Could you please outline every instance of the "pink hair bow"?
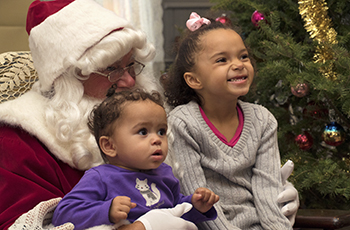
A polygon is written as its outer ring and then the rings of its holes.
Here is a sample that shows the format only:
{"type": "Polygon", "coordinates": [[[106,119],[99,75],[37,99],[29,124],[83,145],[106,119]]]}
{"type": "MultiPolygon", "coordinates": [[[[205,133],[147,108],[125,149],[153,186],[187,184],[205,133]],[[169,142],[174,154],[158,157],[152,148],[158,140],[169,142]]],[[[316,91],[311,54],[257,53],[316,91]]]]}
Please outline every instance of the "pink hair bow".
{"type": "Polygon", "coordinates": [[[211,23],[208,19],[200,17],[197,13],[193,12],[192,12],[189,19],[187,20],[186,25],[189,30],[194,31],[201,27],[203,24],[207,24],[207,25],[211,23]]]}

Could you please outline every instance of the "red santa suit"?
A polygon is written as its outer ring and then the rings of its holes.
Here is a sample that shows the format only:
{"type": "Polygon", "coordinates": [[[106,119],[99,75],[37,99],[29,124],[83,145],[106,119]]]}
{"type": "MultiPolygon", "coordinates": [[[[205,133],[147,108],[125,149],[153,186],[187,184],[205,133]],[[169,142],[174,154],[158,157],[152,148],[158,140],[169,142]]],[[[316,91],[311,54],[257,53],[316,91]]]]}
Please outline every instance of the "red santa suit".
{"type": "MultiPolygon", "coordinates": [[[[72,189],[82,176],[84,171],[76,168],[70,155],[65,146],[60,145],[57,140],[48,130],[45,124],[43,111],[48,99],[33,90],[14,100],[6,102],[0,105],[0,190],[1,197],[0,202],[0,229],[6,229],[22,214],[28,211],[40,202],[44,201],[57,197],[62,197],[72,189]]],[[[99,155],[97,155],[95,164],[102,163],[99,155]]]]}
{"type": "MultiPolygon", "coordinates": [[[[113,40],[115,47],[108,50],[110,55],[107,61],[114,62],[124,56],[133,48],[135,57],[142,61],[150,60],[155,56],[154,47],[147,43],[146,37],[142,32],[135,30],[129,22],[119,17],[115,13],[104,8],[92,0],[73,0],[45,1],[35,0],[29,8],[27,19],[27,31],[29,35],[29,44],[35,68],[39,77],[39,81],[35,83],[32,89],[17,99],[0,104],[0,229],[7,229],[18,217],[32,209],[40,202],[63,196],[70,191],[82,176],[85,170],[103,163],[102,157],[93,137],[90,133],[89,147],[85,147],[90,154],[83,164],[72,155],[71,147],[75,140],[69,140],[65,142],[59,141],[52,129],[55,124],[48,124],[45,112],[51,99],[46,93],[50,91],[56,79],[65,74],[69,67],[66,61],[74,63],[81,59],[99,43],[112,34],[117,34],[120,41],[113,40]],[[139,57],[142,52],[144,55],[143,60],[139,57]],[[128,33],[134,33],[131,38],[128,33]]],[[[148,87],[153,80],[143,80],[149,79],[141,76],[137,83],[151,90],[157,87],[148,87]]],[[[95,66],[92,68],[105,68],[112,63],[103,62],[103,66],[95,66]]],[[[87,126],[87,116],[78,122],[87,126]]],[[[92,70],[85,70],[87,76],[92,70]]]]}

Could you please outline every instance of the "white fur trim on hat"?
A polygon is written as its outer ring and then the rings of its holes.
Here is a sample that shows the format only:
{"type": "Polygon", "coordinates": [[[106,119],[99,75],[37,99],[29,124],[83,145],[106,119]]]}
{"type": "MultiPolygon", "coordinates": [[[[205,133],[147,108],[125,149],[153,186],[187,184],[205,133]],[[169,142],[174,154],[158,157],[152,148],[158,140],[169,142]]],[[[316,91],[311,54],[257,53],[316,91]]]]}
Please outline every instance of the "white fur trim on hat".
{"type": "Polygon", "coordinates": [[[48,17],[40,24],[31,29],[29,39],[29,45],[36,70],[37,70],[41,87],[41,91],[49,91],[55,79],[65,72],[64,62],[67,58],[77,60],[82,56],[87,49],[93,46],[112,31],[121,28],[127,27],[132,28],[131,24],[126,20],[118,16],[113,12],[103,7],[92,0],[75,0],[56,13],[48,17]]]}

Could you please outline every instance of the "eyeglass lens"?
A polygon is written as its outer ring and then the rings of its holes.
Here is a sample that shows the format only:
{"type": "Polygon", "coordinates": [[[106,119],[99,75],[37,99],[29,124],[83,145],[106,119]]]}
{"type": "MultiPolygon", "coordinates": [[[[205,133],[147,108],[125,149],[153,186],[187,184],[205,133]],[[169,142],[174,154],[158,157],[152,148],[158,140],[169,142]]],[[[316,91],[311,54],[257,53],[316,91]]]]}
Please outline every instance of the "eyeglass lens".
{"type": "Polygon", "coordinates": [[[133,64],[126,67],[125,68],[117,69],[113,71],[109,74],[110,78],[111,83],[112,82],[116,81],[123,76],[124,72],[126,71],[131,75],[129,76],[134,77],[140,74],[142,71],[144,67],[141,63],[135,62],[133,64]]]}

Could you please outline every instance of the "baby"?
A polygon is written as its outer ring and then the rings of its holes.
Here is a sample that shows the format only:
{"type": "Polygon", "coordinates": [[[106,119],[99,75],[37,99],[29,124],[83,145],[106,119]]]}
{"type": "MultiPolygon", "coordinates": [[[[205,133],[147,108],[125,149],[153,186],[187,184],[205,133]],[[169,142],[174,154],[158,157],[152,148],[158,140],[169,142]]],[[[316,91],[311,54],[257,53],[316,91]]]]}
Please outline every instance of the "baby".
{"type": "Polygon", "coordinates": [[[88,170],[76,186],[60,202],[54,213],[53,222],[55,226],[68,222],[72,222],[77,230],[100,225],[110,225],[117,224],[126,219],[131,222],[138,221],[138,218],[153,209],[161,209],[170,208],[185,202],[191,203],[194,207],[181,217],[195,223],[215,219],[217,214],[213,205],[219,200],[219,196],[206,188],[198,188],[193,195],[185,196],[180,193],[179,182],[172,173],[172,168],[164,163],[168,151],[167,130],[167,116],[162,104],[159,93],[150,94],[138,89],[115,93],[113,89],[106,99],[92,111],[89,121],[89,127],[94,134],[102,155],[106,163],[88,170]]]}

